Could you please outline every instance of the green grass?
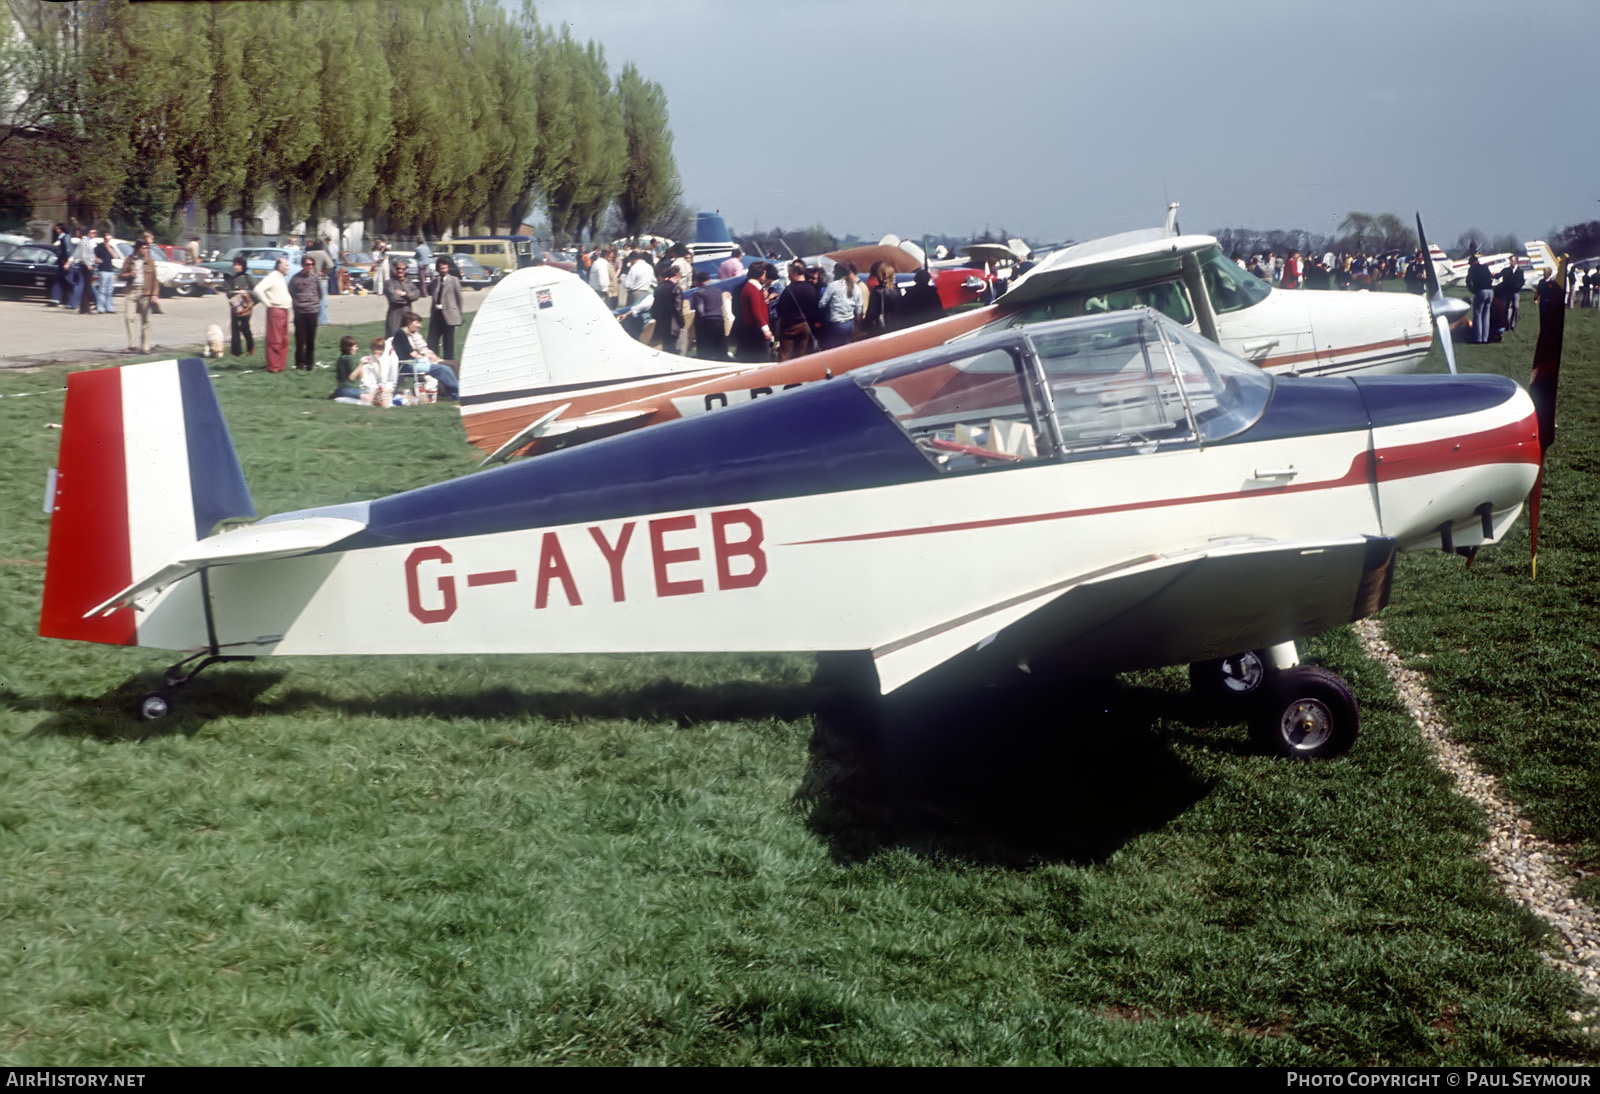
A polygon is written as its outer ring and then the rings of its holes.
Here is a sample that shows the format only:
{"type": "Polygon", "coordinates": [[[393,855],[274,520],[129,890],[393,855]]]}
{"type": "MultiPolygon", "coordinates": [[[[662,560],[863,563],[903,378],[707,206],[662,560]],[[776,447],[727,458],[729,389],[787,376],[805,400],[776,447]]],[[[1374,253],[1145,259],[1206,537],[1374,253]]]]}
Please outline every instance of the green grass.
{"type": "MultiPolygon", "coordinates": [[[[9,1064],[473,1063],[1478,1064],[1597,1059],[1595,1042],[1564,1019],[1578,992],[1540,960],[1546,929],[1504,900],[1473,853],[1482,822],[1432,765],[1383,674],[1344,631],[1310,642],[1308,653],[1349,678],[1363,703],[1363,737],[1345,759],[1292,765],[1252,754],[1243,726],[1206,724],[1190,703],[1180,669],[1135,675],[1095,688],[1050,684],[908,697],[874,747],[841,731],[812,685],[809,657],[294,658],[211,670],[186,690],[175,718],[152,729],[127,715],[170,656],[34,638],[47,528],[38,499],[58,441],[64,369],[1,376],[0,422],[0,935],[0,1061],[9,1064]]],[[[1487,692],[1497,705],[1467,727],[1513,772],[1512,791],[1560,822],[1590,794],[1506,726],[1519,694],[1531,721],[1593,709],[1593,680],[1560,651],[1592,643],[1577,620],[1595,521],[1573,464],[1594,430],[1566,403],[1537,586],[1516,543],[1482,554],[1468,576],[1452,559],[1407,558],[1387,620],[1393,640],[1430,658],[1453,718],[1487,692]],[[1545,650],[1516,621],[1534,607],[1560,623],[1545,650]]],[[[450,406],[378,411],[330,404],[331,374],[269,376],[220,366],[216,385],[260,511],[361,498],[462,473],[476,462],[450,406]]],[[[1592,370],[1596,331],[1573,322],[1565,396],[1592,370]]]]}
{"type": "MultiPolygon", "coordinates": [[[[1547,837],[1574,844],[1573,855],[1592,872],[1600,868],[1600,736],[1594,732],[1595,711],[1600,710],[1600,374],[1600,310],[1568,310],[1557,419],[1557,440],[1547,458],[1537,579],[1531,575],[1528,519],[1519,520],[1502,545],[1480,554],[1469,571],[1460,560],[1437,554],[1404,555],[1395,583],[1394,600],[1382,616],[1390,641],[1429,676],[1435,695],[1462,739],[1470,742],[1479,763],[1501,777],[1513,797],[1547,837]]],[[[1461,370],[1499,372],[1527,383],[1539,323],[1525,311],[1522,327],[1498,345],[1457,347],[1461,370]]]]}

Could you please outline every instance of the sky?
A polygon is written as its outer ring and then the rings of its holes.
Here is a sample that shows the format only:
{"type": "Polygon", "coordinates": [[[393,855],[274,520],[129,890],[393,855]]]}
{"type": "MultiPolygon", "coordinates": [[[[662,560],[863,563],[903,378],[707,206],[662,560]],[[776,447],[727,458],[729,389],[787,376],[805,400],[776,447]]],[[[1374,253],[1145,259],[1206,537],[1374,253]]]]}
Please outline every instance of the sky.
{"type": "Polygon", "coordinates": [[[1160,224],[1167,201],[1178,201],[1184,230],[1301,228],[1331,234],[1349,211],[1422,215],[1429,238],[1448,247],[1466,230],[1542,239],[1553,229],[1600,218],[1600,65],[1594,0],[1340,0],[1333,2],[1230,0],[773,0],[538,0],[538,18],[603,46],[613,74],[629,62],[665,90],[686,203],[722,212],[736,233],[821,223],[836,235],[963,236],[1004,229],[1033,243],[1081,239],[1160,224]]]}

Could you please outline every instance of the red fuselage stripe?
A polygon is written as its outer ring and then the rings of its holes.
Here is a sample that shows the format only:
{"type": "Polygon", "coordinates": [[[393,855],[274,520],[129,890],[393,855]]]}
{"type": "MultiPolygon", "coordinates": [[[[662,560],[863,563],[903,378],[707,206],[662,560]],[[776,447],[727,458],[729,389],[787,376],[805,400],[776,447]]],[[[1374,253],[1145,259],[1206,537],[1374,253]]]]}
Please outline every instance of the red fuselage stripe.
{"type": "MultiPolygon", "coordinates": [[[[1422,442],[1377,451],[1378,481],[1390,481],[1468,467],[1500,463],[1539,463],[1535,417],[1530,415],[1522,421],[1466,437],[1422,442]]],[[[880,531],[786,543],[782,546],[853,542],[1000,527],[1160,508],[1269,497],[1368,484],[1367,457],[1363,452],[1353,458],[1346,472],[1336,479],[1195,496],[1166,498],[1085,508],[880,531]]]]}

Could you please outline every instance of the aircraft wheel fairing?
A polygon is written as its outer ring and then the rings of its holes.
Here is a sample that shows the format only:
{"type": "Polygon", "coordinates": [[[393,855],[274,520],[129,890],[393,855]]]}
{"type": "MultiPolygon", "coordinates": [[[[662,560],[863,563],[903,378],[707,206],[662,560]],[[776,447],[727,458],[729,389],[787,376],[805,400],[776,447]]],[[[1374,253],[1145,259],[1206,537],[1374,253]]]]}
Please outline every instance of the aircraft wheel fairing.
{"type": "Polygon", "coordinates": [[[146,694],[140,701],[138,707],[138,716],[141,721],[156,721],[167,717],[170,713],[171,709],[169,701],[161,692],[146,694]]]}
{"type": "Polygon", "coordinates": [[[1256,693],[1275,670],[1265,650],[1250,650],[1219,659],[1191,664],[1189,671],[1191,690],[1198,700],[1214,706],[1232,705],[1256,693]]]}
{"type": "Polygon", "coordinates": [[[1353,692],[1337,674],[1319,667],[1302,665],[1270,676],[1261,689],[1250,725],[1251,738],[1267,752],[1288,758],[1328,758],[1344,753],[1353,743],[1359,731],[1359,712],[1353,692]]]}

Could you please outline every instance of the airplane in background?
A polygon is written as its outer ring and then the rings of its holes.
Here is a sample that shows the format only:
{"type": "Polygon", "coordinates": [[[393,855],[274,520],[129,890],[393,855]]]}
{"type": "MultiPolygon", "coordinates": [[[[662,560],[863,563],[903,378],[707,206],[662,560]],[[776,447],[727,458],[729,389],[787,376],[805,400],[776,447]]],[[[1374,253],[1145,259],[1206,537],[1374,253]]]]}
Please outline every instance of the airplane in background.
{"type": "MultiPolygon", "coordinates": [[[[1526,256],[1521,256],[1511,253],[1502,253],[1478,256],[1480,261],[1493,275],[1498,276],[1514,263],[1526,273],[1524,291],[1531,291],[1541,276],[1553,276],[1556,268],[1555,256],[1543,240],[1530,240],[1525,244],[1526,256]]],[[[1434,244],[1427,248],[1431,265],[1444,288],[1465,282],[1471,258],[1451,259],[1438,245],[1434,244]]]]}
{"type": "Polygon", "coordinates": [[[944,310],[950,311],[982,302],[988,298],[991,278],[981,267],[961,263],[929,266],[923,251],[917,244],[889,235],[877,244],[843,249],[804,259],[808,266],[820,266],[832,276],[832,267],[842,262],[854,264],[864,281],[879,263],[888,262],[895,271],[897,284],[903,289],[911,284],[917,269],[928,269],[930,282],[938,293],[944,310]]]}
{"type": "Polygon", "coordinates": [[[1293,640],[1371,615],[1386,603],[1399,549],[1470,549],[1501,540],[1527,499],[1543,456],[1533,400],[1514,382],[1498,376],[1302,378],[1270,375],[1147,306],[984,332],[776,397],[367,502],[306,509],[227,529],[255,512],[203,361],[195,358],[80,372],[68,378],[39,630],[46,637],[186,651],[139,708],[142,718],[165,717],[178,690],[214,663],[282,655],[718,651],[820,651],[841,659],[884,695],[950,664],[1091,675],[1189,661],[1196,689],[1226,696],[1249,690],[1251,735],[1264,750],[1289,757],[1327,757],[1350,747],[1360,719],[1351,690],[1331,671],[1298,664],[1293,640]],[[1256,651],[1259,679],[1239,677],[1240,651],[1256,651]]]}
{"type": "MultiPolygon", "coordinates": [[[[1458,318],[1469,306],[1434,289],[1429,299],[1411,294],[1272,289],[1227,259],[1212,236],[1179,234],[1170,211],[1166,225],[1064,247],[1023,275],[996,303],[786,363],[764,366],[684,358],[647,348],[619,331],[597,296],[580,282],[540,270],[519,271],[493,289],[474,321],[462,353],[460,410],[469,441],[494,457],[543,451],[780,392],[902,354],[930,348],[991,325],[1007,326],[1146,305],[1266,369],[1311,376],[1412,371],[1429,350],[1437,315],[1458,318]]],[[[1454,372],[1453,353],[1446,338],[1444,351],[1454,372]]]]}
{"type": "Polygon", "coordinates": [[[1524,291],[1532,291],[1541,279],[1556,277],[1558,268],[1558,259],[1547,242],[1540,240],[1530,240],[1525,244],[1526,256],[1517,260],[1525,275],[1524,291]]]}

